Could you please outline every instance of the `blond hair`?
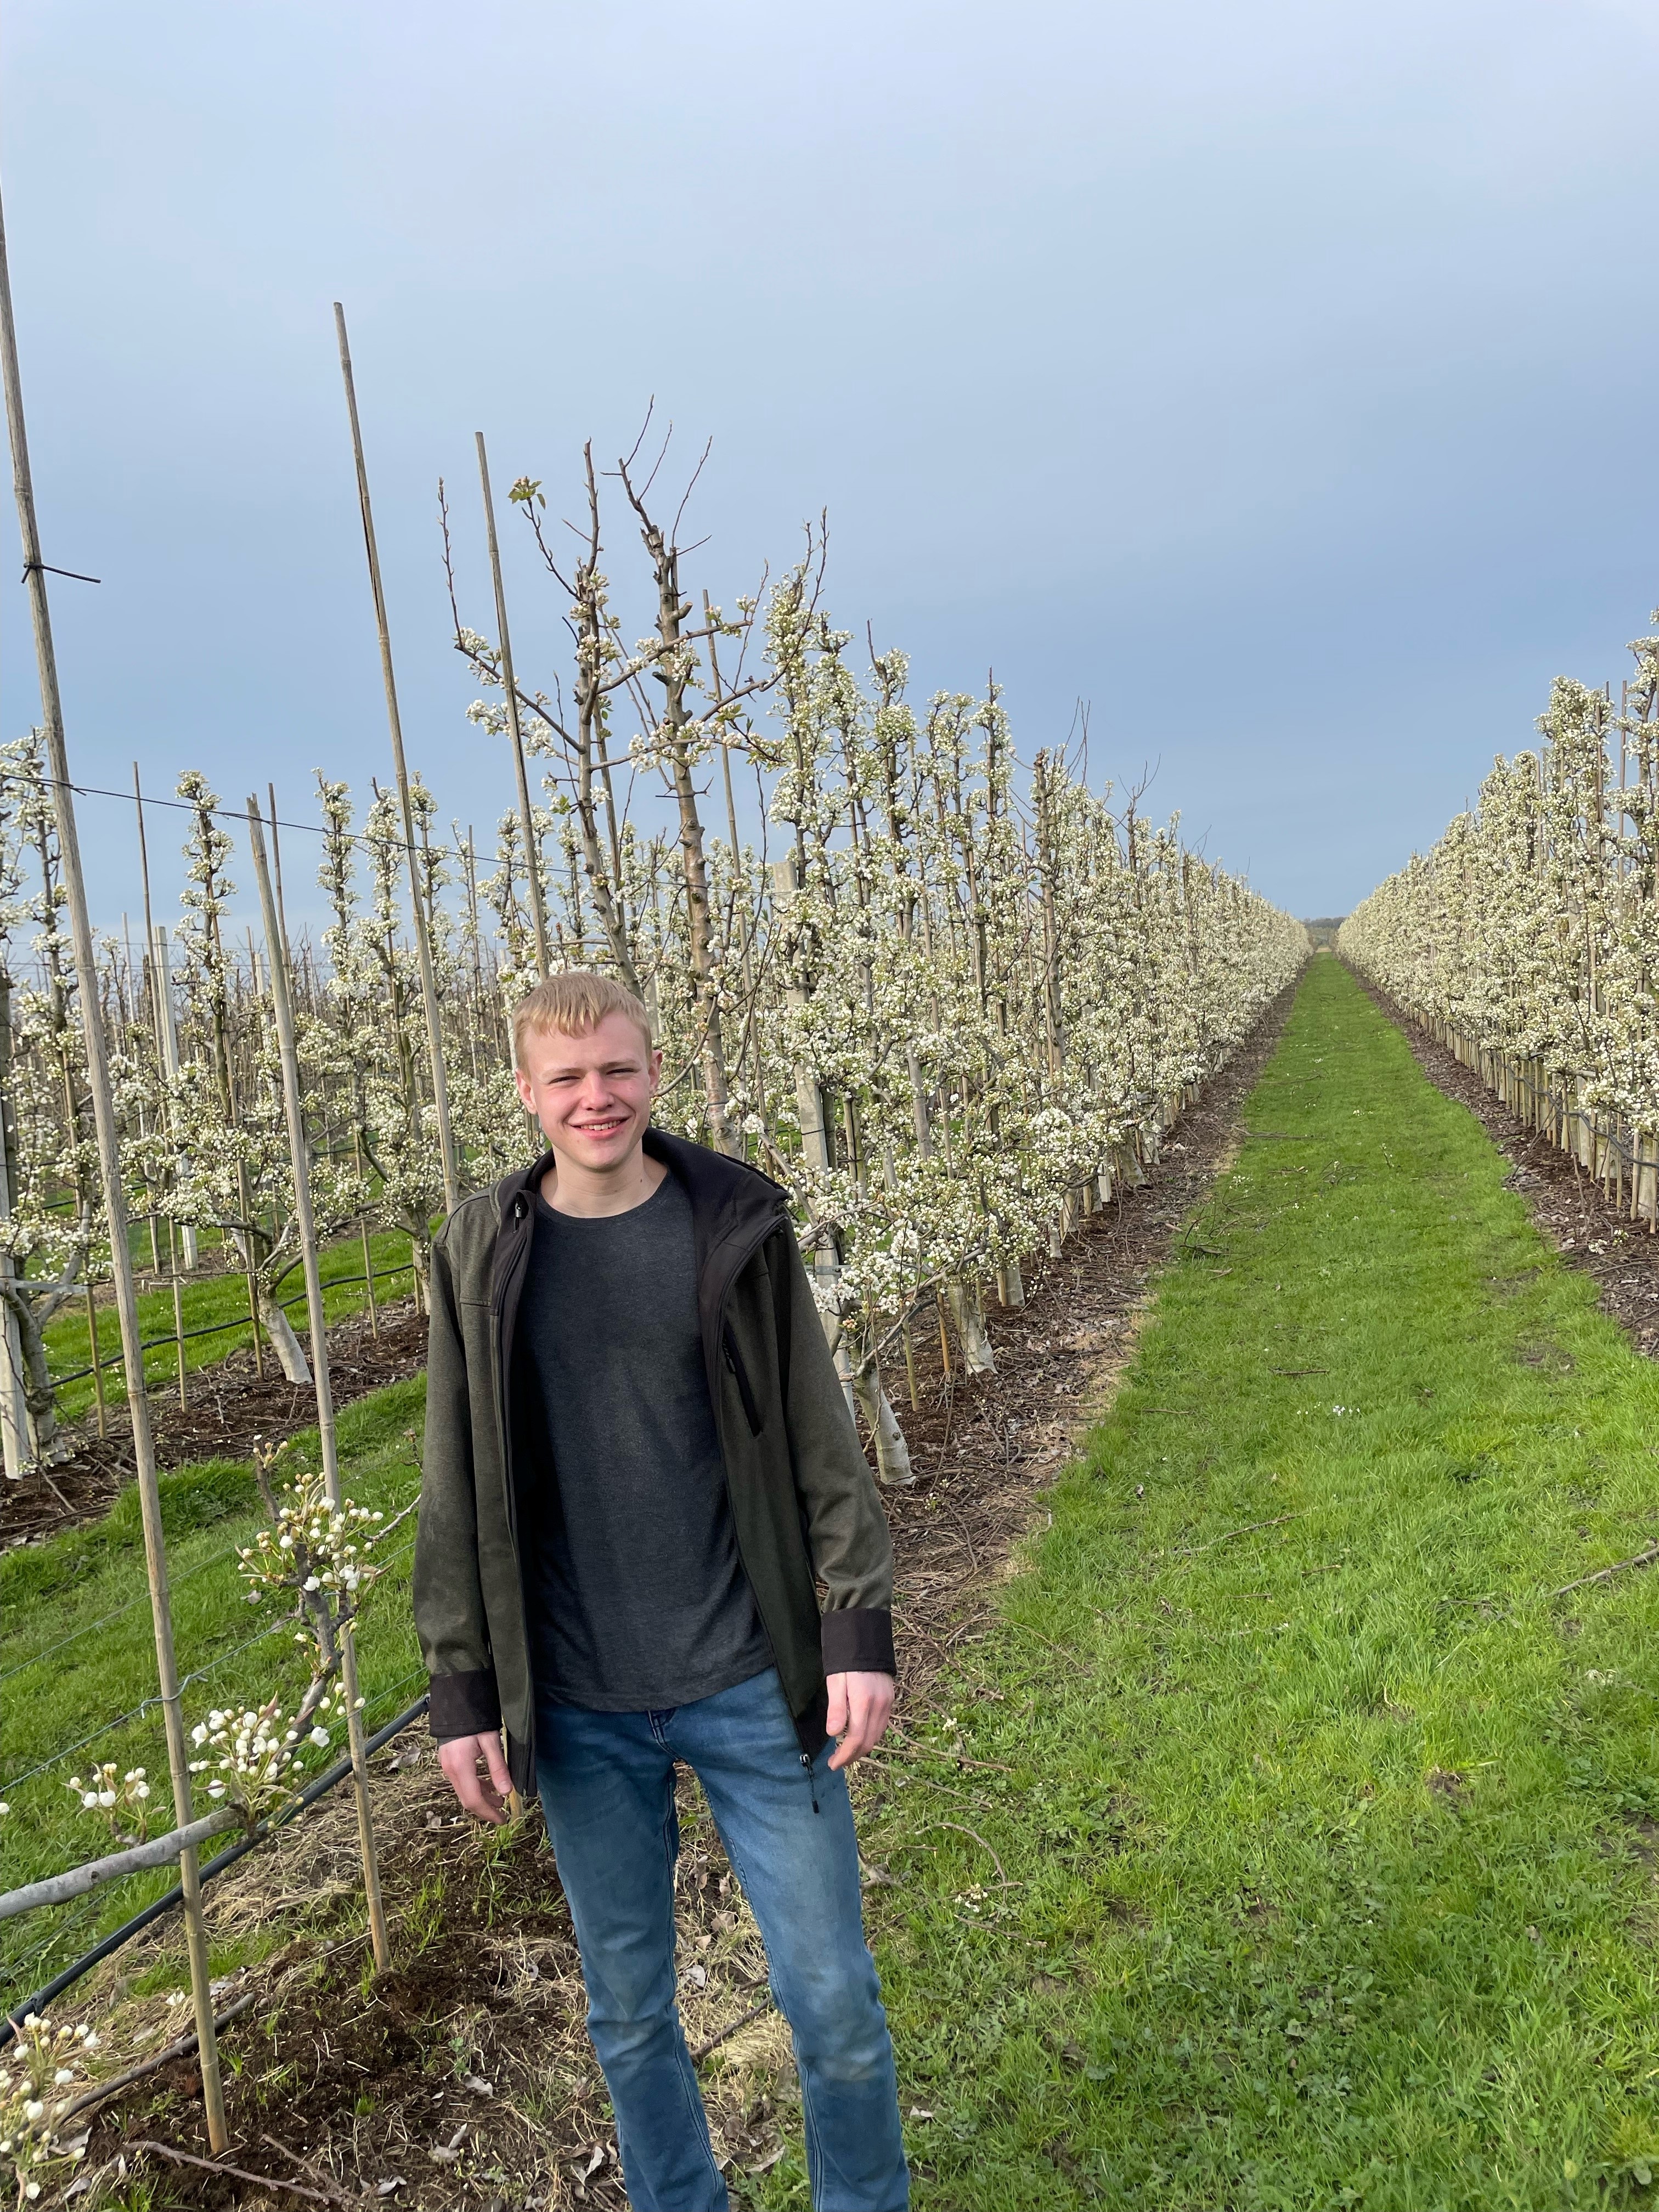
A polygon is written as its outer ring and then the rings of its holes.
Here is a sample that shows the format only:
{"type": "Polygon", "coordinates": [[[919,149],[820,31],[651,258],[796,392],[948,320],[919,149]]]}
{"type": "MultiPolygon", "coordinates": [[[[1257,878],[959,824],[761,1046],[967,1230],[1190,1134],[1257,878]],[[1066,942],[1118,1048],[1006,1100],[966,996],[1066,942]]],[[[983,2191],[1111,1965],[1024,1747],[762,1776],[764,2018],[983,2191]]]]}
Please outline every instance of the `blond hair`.
{"type": "Polygon", "coordinates": [[[644,1006],[630,991],[613,978],[590,971],[568,970],[552,975],[532,988],[513,1009],[512,1022],[515,1066],[523,1066],[523,1043],[527,1035],[556,1031],[572,1036],[587,1036],[611,1015],[620,1014],[638,1027],[648,1054],[653,1048],[649,1017],[644,1006]]]}

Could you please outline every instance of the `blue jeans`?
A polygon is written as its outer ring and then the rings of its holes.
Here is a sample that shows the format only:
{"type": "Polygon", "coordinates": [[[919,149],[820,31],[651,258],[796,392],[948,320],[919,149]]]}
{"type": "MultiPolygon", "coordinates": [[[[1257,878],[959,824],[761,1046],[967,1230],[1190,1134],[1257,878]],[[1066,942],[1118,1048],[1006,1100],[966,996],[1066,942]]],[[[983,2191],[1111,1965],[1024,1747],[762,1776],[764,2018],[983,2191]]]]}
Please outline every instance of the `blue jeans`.
{"type": "Polygon", "coordinates": [[[617,1714],[544,1705],[538,1713],[538,1787],[577,1937],[589,2003],[588,2027],[616,2113],[624,2179],[635,2212],[724,2212],[728,2203],[676,2005],[673,1873],[679,1844],[672,1773],[678,1759],[695,1771],[766,1947],[772,1995],[791,2028],[801,2089],[811,2199],[817,2212],[906,2212],[909,2199],[891,2046],[873,1963],[863,1939],[858,1858],[848,1787],[821,1751],[809,1774],[776,1672],[771,1671],[678,1710],[617,1714]]]}

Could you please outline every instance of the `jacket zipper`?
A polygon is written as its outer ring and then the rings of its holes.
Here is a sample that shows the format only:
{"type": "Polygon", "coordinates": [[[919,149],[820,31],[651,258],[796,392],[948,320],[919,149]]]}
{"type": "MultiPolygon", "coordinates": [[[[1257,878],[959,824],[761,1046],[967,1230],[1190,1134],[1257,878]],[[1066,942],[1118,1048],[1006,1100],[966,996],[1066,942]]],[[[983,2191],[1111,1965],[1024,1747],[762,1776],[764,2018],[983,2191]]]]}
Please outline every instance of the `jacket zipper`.
{"type": "Polygon", "coordinates": [[[757,1437],[761,1434],[763,1424],[746,1370],[744,1365],[730,1328],[727,1325],[723,1330],[723,1347],[726,1364],[736,1382],[751,1435],[757,1437]]]}
{"type": "MultiPolygon", "coordinates": [[[[515,1583],[518,1590],[526,1671],[530,1677],[529,1731],[526,1742],[532,1794],[536,1785],[535,1697],[532,1649],[525,1599],[518,1527],[516,1482],[512,1450],[511,1373],[507,1346],[501,1329],[501,1312],[495,1313],[498,1340],[497,1419],[509,1539],[512,1547],[515,1583]]],[[[529,1207],[523,1191],[514,1194],[512,1211],[514,1222],[522,1222],[529,1207]]],[[[533,1220],[529,1233],[533,1237],[533,1220]]]]}
{"type": "MultiPolygon", "coordinates": [[[[724,1347],[727,1342],[726,1310],[731,1292],[742,1272],[781,1224],[775,1218],[753,1238],[731,1267],[715,1317],[717,1335],[724,1347]]],[[[722,1475],[731,1515],[734,1544],[752,1594],[756,1586],[743,1555],[743,1547],[732,1491],[725,1443],[720,1396],[716,1395],[714,1409],[720,1449],[722,1475]]],[[[799,1756],[808,1783],[815,1816],[820,1811],[811,1757],[803,1748],[799,1756]]],[[[757,1613],[781,1686],[781,1673],[778,1666],[776,1644],[757,1600],[757,1613]]]]}

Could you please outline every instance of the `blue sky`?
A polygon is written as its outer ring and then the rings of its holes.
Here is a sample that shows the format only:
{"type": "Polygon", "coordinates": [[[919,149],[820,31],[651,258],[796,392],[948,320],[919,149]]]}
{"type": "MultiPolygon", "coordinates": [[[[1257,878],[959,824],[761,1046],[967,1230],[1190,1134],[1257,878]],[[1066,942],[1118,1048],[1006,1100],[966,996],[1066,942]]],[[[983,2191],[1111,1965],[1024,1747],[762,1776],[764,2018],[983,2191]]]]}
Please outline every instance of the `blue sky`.
{"type": "MultiPolygon", "coordinates": [[[[178,0],[143,11],[100,0],[13,0],[0,46],[0,162],[46,557],[104,580],[53,586],[71,757],[78,779],[125,787],[136,756],[158,793],[194,764],[234,800],[274,776],[284,813],[311,817],[310,772],[385,776],[387,746],[330,314],[337,296],[350,320],[411,758],[483,841],[512,798],[507,762],[464,720],[473,690],[449,647],[434,482],[450,480],[467,615],[490,629],[471,438],[486,431],[498,489],[528,471],[572,512],[583,438],[605,459],[630,445],[651,396],[687,458],[714,440],[688,534],[708,533],[694,577],[728,603],[827,506],[836,617],[912,653],[916,695],[1000,678],[1026,757],[1091,701],[1096,775],[1157,771],[1151,800],[1297,913],[1342,912],[1444,823],[1498,752],[1524,745],[1555,672],[1617,683],[1659,592],[1651,382],[1659,12],[1642,0],[1431,0],[981,5],[843,0],[834,9],[417,0],[178,0]]],[[[531,681],[556,665],[558,604],[517,530],[505,529],[516,647],[531,681]]],[[[137,905],[131,810],[88,799],[82,825],[103,921],[137,905]]],[[[0,724],[15,735],[37,711],[24,602],[10,559],[0,578],[0,724]]],[[[160,823],[151,842],[161,904],[176,892],[175,837],[160,823]]],[[[617,518],[610,568],[626,575],[634,550],[617,518]]],[[[309,872],[295,837],[283,855],[291,886],[309,872]]]]}

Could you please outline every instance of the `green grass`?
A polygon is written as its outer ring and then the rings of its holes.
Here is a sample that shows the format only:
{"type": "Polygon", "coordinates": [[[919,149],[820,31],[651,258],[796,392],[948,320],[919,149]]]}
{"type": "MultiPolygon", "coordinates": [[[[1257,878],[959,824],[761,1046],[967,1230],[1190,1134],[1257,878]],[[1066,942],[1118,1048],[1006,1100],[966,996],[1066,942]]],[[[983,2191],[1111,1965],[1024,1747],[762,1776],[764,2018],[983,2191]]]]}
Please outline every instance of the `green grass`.
{"type": "MultiPolygon", "coordinates": [[[[246,1276],[234,1273],[185,1277],[180,1296],[185,1330],[214,1328],[213,1334],[186,1338],[185,1375],[214,1364],[251,1343],[246,1276]]],[[[58,1389],[58,1410],[64,1419],[85,1419],[95,1404],[92,1377],[77,1371],[90,1365],[91,1352],[84,1298],[76,1297],[45,1330],[49,1370],[54,1375],[77,1375],[58,1389]]],[[[155,1389],[176,1383],[178,1367],[171,1284],[139,1296],[140,1326],[145,1340],[167,1340],[145,1355],[146,1382],[155,1389]]],[[[355,1234],[329,1247],[321,1255],[325,1317],[330,1323],[367,1309],[362,1280],[330,1289],[331,1279],[362,1275],[362,1240],[355,1234]]],[[[381,1231],[369,1238],[377,1302],[383,1304],[411,1294],[414,1279],[409,1263],[410,1240],[404,1231],[381,1231]]],[[[122,1395],[118,1319],[106,1291],[98,1309],[97,1327],[106,1399],[112,1403],[122,1395]]],[[[296,1266],[278,1286],[283,1297],[299,1301],[289,1306],[289,1318],[303,1344],[307,1333],[302,1276],[296,1266]]],[[[148,1236],[134,1253],[142,1267],[148,1266],[148,1236]]],[[[264,1357],[274,1364],[276,1356],[266,1344],[264,1357]]]]}
{"type": "MultiPolygon", "coordinates": [[[[1001,1625],[947,1683],[927,1736],[984,1765],[923,1761],[865,1785],[864,1850],[891,1881],[869,1892],[908,2112],[921,2207],[1440,2208],[1643,2204],[1659,2196],[1658,1918],[1649,1825],[1659,1814],[1659,1570],[1553,1598],[1555,1587],[1642,1548],[1658,1524],[1659,1379],[1529,1226],[1499,1157],[1471,1115],[1427,1085],[1402,1042],[1333,959],[1319,957],[1249,1108],[1249,1141],[1164,1276],[1132,1371],[1006,1594],[1001,1625]]],[[[762,2186],[767,2205],[805,2204],[804,2176],[791,2159],[762,2186]]]]}
{"type": "MultiPolygon", "coordinates": [[[[78,1808],[66,1779],[103,1759],[147,1767],[158,1807],[168,1804],[166,1755],[158,1710],[112,1729],[28,1780],[15,1779],[71,1743],[103,1729],[155,1692],[156,1669],[136,1490],[127,1489],[107,1517],[0,1558],[0,1796],[12,1808],[0,1826],[0,1890],[20,1884],[108,1849],[107,1831],[78,1808]]],[[[278,1620],[273,1606],[250,1607],[233,1554],[263,1517],[248,1466],[222,1460],[181,1468],[161,1479],[179,1669],[204,1676],[185,1690],[185,1717],[191,1723],[214,1705],[259,1702],[281,1686],[291,1707],[307,1676],[288,1624],[245,1651],[238,1649],[278,1620]]],[[[0,2002],[14,2002],[172,1883],[172,1871],[130,1880],[71,1905],[0,1923],[0,2002]]],[[[419,1480],[404,1432],[422,1423],[424,1379],[391,1386],[347,1407],[338,1418],[343,1486],[358,1502],[391,1513],[413,1497],[419,1480]]],[[[423,1681],[408,1601],[412,1519],[389,1539],[390,1572],[367,1595],[360,1639],[362,1685],[372,1727],[416,1696],[423,1681]]],[[[315,1430],[299,1437],[289,1456],[297,1463],[316,1464],[315,1430]]],[[[319,1767],[338,1752],[311,1755],[319,1767]]]]}

